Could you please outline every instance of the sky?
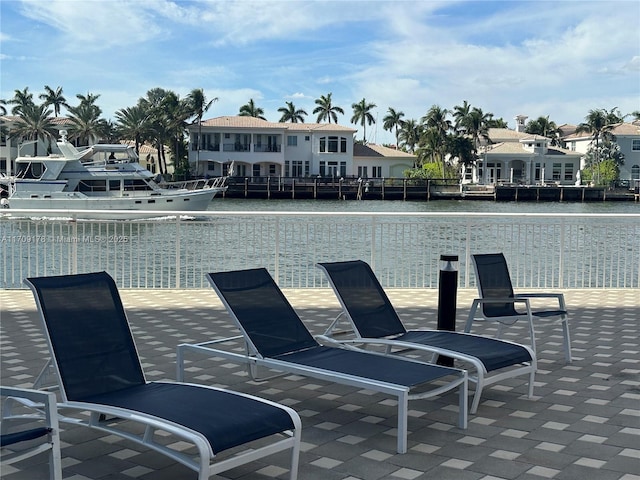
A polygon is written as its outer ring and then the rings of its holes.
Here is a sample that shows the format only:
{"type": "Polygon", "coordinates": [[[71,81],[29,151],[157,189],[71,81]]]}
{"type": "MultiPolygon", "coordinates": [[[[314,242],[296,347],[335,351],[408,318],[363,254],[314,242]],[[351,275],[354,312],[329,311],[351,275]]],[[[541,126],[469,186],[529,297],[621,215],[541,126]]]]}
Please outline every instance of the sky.
{"type": "Polygon", "coordinates": [[[369,143],[395,143],[393,133],[383,130],[383,119],[389,107],[404,113],[404,119],[420,120],[434,104],[450,110],[466,101],[515,127],[515,115],[527,115],[531,121],[543,115],[558,124],[580,124],[591,109],[618,109],[624,115],[640,109],[640,0],[607,1],[573,0],[557,1],[295,0],[0,0],[0,99],[13,99],[14,91],[29,87],[36,101],[46,86],[61,87],[70,105],[78,105],[76,94],[95,94],[106,119],[113,119],[117,110],[135,105],[150,89],[158,87],[176,92],[183,99],[193,88],[202,88],[208,99],[218,98],[203,118],[237,114],[250,98],[265,111],[266,120],[277,122],[281,115],[277,110],[289,101],[307,112],[306,123],[316,122],[315,100],[331,92],[333,104],[344,109],[337,123],[359,129],[356,138],[362,138],[362,126],[351,125],[352,105],[364,99],[377,106],[371,111],[377,123],[365,128],[369,143]]]}

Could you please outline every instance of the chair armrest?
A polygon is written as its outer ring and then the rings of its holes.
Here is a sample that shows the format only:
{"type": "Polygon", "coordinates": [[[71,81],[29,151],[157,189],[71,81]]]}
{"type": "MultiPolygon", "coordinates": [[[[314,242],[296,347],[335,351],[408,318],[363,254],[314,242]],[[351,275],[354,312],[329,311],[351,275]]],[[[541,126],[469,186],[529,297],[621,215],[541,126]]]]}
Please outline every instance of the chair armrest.
{"type": "Polygon", "coordinates": [[[531,309],[529,299],[525,298],[509,297],[501,298],[495,297],[497,298],[475,298],[472,303],[464,330],[465,333],[470,333],[472,324],[475,318],[477,309],[480,305],[496,303],[500,304],[509,303],[524,303],[526,310],[526,314],[530,319],[531,315],[531,309]]]}
{"type": "Polygon", "coordinates": [[[553,298],[557,299],[561,310],[566,310],[566,306],[564,297],[564,293],[555,293],[541,292],[539,293],[535,292],[533,293],[529,292],[527,293],[521,293],[515,294],[515,298],[535,298],[539,299],[544,298],[553,298]]]}

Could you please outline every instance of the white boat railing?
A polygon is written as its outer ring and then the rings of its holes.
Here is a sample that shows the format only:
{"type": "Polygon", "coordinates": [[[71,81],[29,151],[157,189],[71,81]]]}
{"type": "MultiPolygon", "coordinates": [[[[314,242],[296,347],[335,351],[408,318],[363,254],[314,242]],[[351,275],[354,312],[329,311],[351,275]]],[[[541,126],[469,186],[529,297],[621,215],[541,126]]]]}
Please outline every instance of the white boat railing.
{"type": "Polygon", "coordinates": [[[314,264],[321,262],[360,259],[370,262],[384,287],[403,288],[437,288],[440,254],[458,254],[459,288],[476,288],[470,254],[485,252],[505,252],[515,288],[640,288],[640,214],[488,214],[440,212],[436,213],[244,212],[198,212],[196,219],[191,212],[157,212],[167,217],[159,219],[98,221],[82,221],[82,211],[46,211],[47,216],[57,215],[61,218],[40,218],[45,213],[23,210],[2,210],[0,217],[0,288],[22,288],[24,277],[56,275],[104,270],[109,272],[122,288],[207,288],[206,272],[258,267],[267,267],[283,288],[327,287],[326,281],[314,264]]]}

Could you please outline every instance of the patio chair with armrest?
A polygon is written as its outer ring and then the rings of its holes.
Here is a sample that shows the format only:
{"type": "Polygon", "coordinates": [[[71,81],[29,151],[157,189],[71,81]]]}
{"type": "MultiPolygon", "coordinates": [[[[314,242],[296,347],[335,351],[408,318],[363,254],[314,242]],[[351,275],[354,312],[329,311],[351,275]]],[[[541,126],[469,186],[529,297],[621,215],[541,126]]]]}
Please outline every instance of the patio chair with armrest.
{"type": "Polygon", "coordinates": [[[317,263],[318,267],[323,270],[341,305],[343,310],[324,334],[338,341],[367,348],[373,345],[382,346],[387,354],[411,352],[418,350],[432,354],[431,363],[440,355],[453,358],[469,370],[469,381],[476,384],[474,397],[470,409],[470,413],[476,413],[483,389],[487,386],[506,379],[528,374],[528,396],[532,398],[536,368],[536,358],[534,352],[528,347],[511,342],[465,333],[429,329],[407,330],[370,266],[363,260],[317,263]],[[335,335],[334,331],[341,317],[346,317],[350,324],[349,333],[353,332],[355,338],[346,338],[335,335]]]}
{"type": "Polygon", "coordinates": [[[48,456],[49,480],[62,480],[61,450],[58,418],[55,393],[15,387],[0,386],[0,396],[4,398],[2,410],[2,420],[0,424],[0,447],[3,451],[0,455],[0,464],[10,465],[46,452],[48,456]]]}
{"type": "Polygon", "coordinates": [[[57,373],[62,400],[57,407],[65,411],[86,412],[90,415],[61,416],[59,420],[82,425],[127,439],[159,452],[197,472],[200,480],[280,451],[291,450],[290,479],[297,478],[301,431],[301,423],[298,414],[288,407],[241,393],[200,385],[169,382],[146,382],[127,318],[115,282],[106,272],[84,274],[26,279],[25,283],[32,289],[45,329],[53,364],[57,373]],[[194,445],[196,453],[179,447],[182,441],[194,445]],[[174,442],[159,442],[165,435],[158,432],[171,433],[174,442]],[[126,427],[131,421],[142,427],[137,429],[126,427]]]}
{"type": "Polygon", "coordinates": [[[571,364],[572,358],[568,314],[563,293],[542,292],[538,293],[514,293],[508,266],[505,257],[501,252],[491,254],[473,254],[472,259],[476,275],[479,298],[474,299],[469,314],[465,329],[469,333],[473,323],[476,318],[498,322],[498,337],[500,337],[504,325],[511,325],[520,320],[526,320],[528,324],[531,347],[536,352],[536,338],[534,324],[534,320],[550,320],[555,324],[560,324],[563,334],[563,343],[566,362],[571,364]],[[558,309],[535,310],[531,307],[531,299],[553,299],[558,302],[558,309]],[[520,311],[516,306],[521,306],[520,311]]]}
{"type": "Polygon", "coordinates": [[[185,367],[184,355],[187,351],[196,352],[209,356],[229,359],[248,366],[264,367],[273,371],[290,373],[370,390],[395,396],[398,400],[397,423],[397,451],[404,454],[407,449],[408,400],[433,397],[457,388],[459,409],[458,424],[459,428],[467,428],[467,372],[462,370],[432,365],[334,346],[321,345],[313,337],[266,269],[254,269],[206,274],[208,279],[241,332],[239,336],[191,344],[179,345],[177,351],[178,379],[183,380],[185,367]],[[240,340],[244,342],[248,352],[242,354],[232,348],[224,348],[225,343],[240,340]]]}

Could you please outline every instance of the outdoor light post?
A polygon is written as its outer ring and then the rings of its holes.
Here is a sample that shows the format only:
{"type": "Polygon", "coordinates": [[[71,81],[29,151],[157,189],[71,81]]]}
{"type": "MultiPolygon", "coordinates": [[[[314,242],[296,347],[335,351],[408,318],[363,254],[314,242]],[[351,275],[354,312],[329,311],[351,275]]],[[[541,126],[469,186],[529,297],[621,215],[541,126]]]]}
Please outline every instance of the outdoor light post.
{"type": "MultiPolygon", "coordinates": [[[[438,330],[455,331],[458,276],[458,255],[441,255],[440,260],[438,309],[437,326],[438,330]]],[[[439,356],[436,364],[453,367],[453,359],[445,356],[439,356]]]]}

